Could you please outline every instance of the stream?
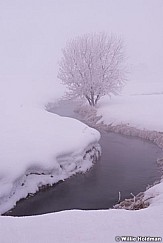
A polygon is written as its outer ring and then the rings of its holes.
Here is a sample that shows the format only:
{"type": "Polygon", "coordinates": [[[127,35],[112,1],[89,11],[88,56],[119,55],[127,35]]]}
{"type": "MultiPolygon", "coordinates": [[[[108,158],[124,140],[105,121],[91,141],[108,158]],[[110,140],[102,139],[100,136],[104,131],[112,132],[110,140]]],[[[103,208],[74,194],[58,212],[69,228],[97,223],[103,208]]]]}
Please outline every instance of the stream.
{"type": "MultiPolygon", "coordinates": [[[[20,216],[35,215],[72,209],[83,209],[87,210],[102,209],[107,209],[113,207],[118,201],[118,193],[121,192],[121,199],[131,198],[131,192],[135,195],[145,190],[147,186],[152,184],[162,176],[156,163],[157,158],[163,156],[163,152],[155,145],[149,142],[136,138],[123,136],[118,134],[102,132],[100,143],[102,150],[102,154],[100,159],[89,171],[84,174],[78,174],[70,178],[63,182],[58,183],[52,187],[41,190],[33,196],[19,201],[14,209],[7,213],[7,215],[20,216]]],[[[80,119],[73,111],[74,107],[71,103],[62,103],[57,107],[54,108],[50,111],[61,115],[80,119]]]]}

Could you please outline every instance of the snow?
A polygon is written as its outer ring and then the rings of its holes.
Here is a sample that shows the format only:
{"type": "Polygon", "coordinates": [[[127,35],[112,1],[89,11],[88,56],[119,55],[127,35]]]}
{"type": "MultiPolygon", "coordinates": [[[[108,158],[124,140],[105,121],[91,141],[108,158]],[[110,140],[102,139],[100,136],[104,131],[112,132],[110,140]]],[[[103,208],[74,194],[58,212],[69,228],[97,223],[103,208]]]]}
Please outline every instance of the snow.
{"type": "MultiPolygon", "coordinates": [[[[1,211],[8,209],[20,198],[26,195],[29,191],[35,192],[39,185],[50,183],[69,176],[75,167],[75,161],[79,162],[79,171],[81,164],[81,157],[85,152],[86,147],[98,141],[99,135],[96,131],[72,119],[64,118],[48,113],[44,108],[47,102],[57,100],[64,92],[64,88],[56,82],[57,70],[57,62],[60,58],[61,53],[60,49],[64,47],[68,39],[85,33],[105,31],[111,33],[118,33],[124,40],[128,57],[130,75],[128,84],[121,97],[114,97],[110,100],[104,98],[99,104],[98,113],[103,115],[103,122],[108,123],[126,123],[141,129],[157,130],[162,132],[163,126],[161,122],[163,117],[161,104],[163,95],[162,68],[163,58],[162,45],[163,39],[162,16],[163,4],[162,0],[137,0],[133,1],[127,0],[78,1],[74,0],[67,1],[33,0],[24,1],[18,0],[0,0],[0,26],[1,30],[0,47],[0,112],[1,116],[0,123],[0,175],[1,185],[0,192],[3,197],[13,190],[19,187],[19,192],[10,202],[6,200],[1,211]],[[33,172],[42,173],[43,170],[46,175],[29,174],[33,172]],[[73,164],[69,163],[70,156],[74,158],[73,164]],[[59,167],[60,163],[65,169],[61,171],[59,167]],[[21,186],[25,179],[27,187],[21,186]],[[68,164],[64,164],[67,158],[68,164]]],[[[163,182],[149,189],[146,193],[146,198],[153,197],[149,208],[138,211],[112,210],[98,211],[69,211],[44,215],[40,216],[16,218],[0,216],[0,242],[4,243],[25,242],[71,242],[105,242],[114,243],[116,235],[151,236],[163,236],[163,182]]]]}
{"type": "Polygon", "coordinates": [[[161,207],[153,205],[153,207],[139,211],[112,210],[84,211],[75,210],[56,213],[33,217],[14,218],[10,217],[1,217],[0,226],[0,230],[3,243],[17,242],[17,240],[24,243],[29,242],[38,242],[42,243],[46,242],[50,243],[54,242],[61,243],[59,242],[65,243],[69,242],[73,243],[80,242],[84,243],[89,242],[99,243],[100,242],[108,242],[110,243],[115,242],[115,236],[154,236],[161,237],[162,235],[163,214],[160,214],[161,207]]]}
{"type": "Polygon", "coordinates": [[[93,145],[97,147],[97,143],[100,137],[98,132],[91,128],[74,119],[60,117],[60,116],[50,113],[40,108],[24,107],[26,108],[14,108],[14,116],[13,114],[13,110],[2,117],[0,122],[1,132],[1,137],[0,144],[1,148],[0,159],[1,163],[0,164],[0,212],[2,213],[7,209],[14,205],[7,204],[12,200],[12,204],[13,204],[22,197],[26,197],[28,193],[33,193],[37,191],[39,186],[53,183],[66,178],[74,173],[76,167],[82,167],[81,161],[86,149],[90,149],[93,145]],[[38,174],[44,173],[49,176],[53,175],[53,179],[39,176],[36,180],[34,174],[38,174]],[[33,174],[33,176],[28,176],[28,182],[26,178],[28,174],[33,174]],[[19,186],[24,183],[23,189],[19,186]],[[73,171],[72,164],[75,169],[73,171]],[[32,182],[28,183],[30,179],[32,182]]]}
{"type": "MultiPolygon", "coordinates": [[[[22,52],[27,55],[28,53],[24,47],[19,51],[19,43],[20,39],[13,33],[12,25],[19,25],[19,17],[15,19],[14,10],[4,6],[0,11],[3,11],[2,15],[7,11],[11,12],[10,18],[6,19],[6,15],[3,16],[3,22],[7,21],[6,25],[0,24],[4,26],[4,32],[6,26],[10,32],[7,35],[5,32],[1,41],[5,49],[10,47],[11,53],[7,53],[2,63],[2,55],[0,59],[1,66],[0,71],[0,146],[0,214],[1,214],[13,207],[19,199],[26,197],[30,193],[34,193],[43,185],[52,184],[71,176],[73,174],[79,172],[84,172],[92,166],[92,160],[87,156],[85,160],[83,158],[88,149],[95,153],[94,147],[99,150],[98,141],[101,138],[99,132],[74,119],[66,118],[53,114],[49,113],[45,108],[48,102],[55,102],[64,94],[65,89],[53,75],[48,73],[46,66],[44,70],[39,66],[40,70],[35,73],[31,70],[26,70],[30,62],[26,66],[27,56],[21,56],[22,52]],[[11,67],[4,67],[6,57],[11,67]],[[25,64],[22,69],[22,62],[25,64]],[[10,19],[14,19],[13,23],[10,19]],[[3,41],[6,37],[6,42],[3,41]],[[16,53],[14,47],[17,49],[16,53]],[[15,69],[12,68],[14,64],[15,69]],[[13,42],[10,41],[14,38],[13,42]],[[44,74],[42,71],[46,71],[44,74]]],[[[4,49],[0,46],[0,50],[3,54],[4,49]]],[[[31,53],[32,47],[28,47],[31,53]]],[[[40,65],[44,65],[41,61],[40,65]]],[[[33,54],[38,55],[38,53],[33,54]]]]}
{"type": "MultiPolygon", "coordinates": [[[[162,121],[163,117],[163,112],[162,108],[163,100],[163,82],[157,82],[153,79],[148,86],[148,81],[142,83],[136,82],[132,82],[127,84],[123,93],[119,96],[111,97],[111,99],[108,97],[104,97],[99,103],[97,110],[97,115],[102,116],[99,122],[109,125],[114,126],[123,124],[143,131],[156,131],[162,135],[163,129],[163,125],[162,121]]],[[[145,193],[145,200],[148,199],[150,203],[149,207],[138,212],[126,212],[122,210],[118,211],[119,213],[119,220],[123,225],[119,226],[113,217],[111,221],[113,225],[110,236],[113,229],[114,235],[125,235],[136,236],[140,235],[145,236],[156,236],[163,237],[163,231],[162,227],[163,223],[163,178],[160,183],[148,189],[145,193]],[[125,229],[128,224],[129,229],[125,229]],[[114,224],[117,224],[116,228],[114,224]],[[127,222],[124,220],[127,219],[127,222]]],[[[112,212],[115,218],[116,216],[116,212],[113,213],[113,210],[109,210],[108,214],[112,212]]]]}
{"type": "Polygon", "coordinates": [[[115,97],[110,98],[106,97],[100,102],[99,101],[98,115],[102,115],[102,120],[107,124],[118,125],[122,123],[134,127],[141,129],[152,130],[163,132],[163,123],[161,118],[163,117],[163,111],[162,107],[163,101],[163,94],[151,94],[147,95],[127,95],[115,97]]]}
{"type": "MultiPolygon", "coordinates": [[[[37,216],[23,217],[19,218],[15,217],[7,217],[1,216],[0,221],[0,233],[2,242],[7,243],[20,241],[21,242],[49,242],[69,242],[73,243],[80,242],[108,242],[110,243],[115,242],[115,236],[131,236],[136,237],[140,236],[163,237],[163,232],[162,228],[163,222],[163,179],[162,182],[148,189],[145,194],[145,199],[150,198],[150,205],[148,208],[137,211],[115,210],[116,209],[109,210],[87,211],[74,210],[37,216]]],[[[162,104],[162,94],[153,94],[148,90],[146,90],[146,95],[140,95],[144,90],[139,91],[135,89],[136,95],[132,95],[129,91],[121,96],[117,96],[109,100],[106,98],[100,102],[98,111],[99,113],[103,112],[103,122],[108,123],[115,120],[118,125],[118,122],[127,122],[141,129],[145,128],[149,125],[148,129],[156,129],[157,131],[161,131],[163,125],[155,117],[156,114],[162,116],[159,105],[162,104]],[[130,111],[134,110],[131,117],[130,111]],[[141,115],[144,118],[141,120],[141,115]],[[150,118],[150,123],[147,122],[150,118]],[[112,115],[110,119],[110,114],[112,115]]],[[[159,83],[157,91],[161,91],[161,86],[159,83]]],[[[56,116],[60,121],[62,118],[56,116]]],[[[138,89],[141,86],[137,86],[138,89]]]]}
{"type": "Polygon", "coordinates": [[[45,83],[33,82],[29,79],[27,83],[21,83],[19,78],[12,83],[10,79],[8,78],[0,82],[0,112],[1,116],[0,123],[0,134],[1,132],[0,143],[1,150],[0,157],[0,214],[9,209],[20,199],[27,196],[30,193],[36,192],[40,186],[54,183],[60,180],[68,177],[79,170],[83,165],[83,171],[91,165],[89,161],[84,160],[87,165],[81,164],[82,158],[87,149],[94,145],[96,146],[100,137],[98,132],[91,128],[74,119],[66,118],[50,113],[45,110],[46,103],[51,100],[56,100],[65,92],[60,84],[53,84],[47,86],[48,82],[45,83]],[[36,176],[37,173],[45,173],[45,176],[36,176]],[[62,163],[67,157],[67,164],[63,166],[62,163]],[[20,185],[24,184],[23,189],[20,185]],[[54,86],[54,91],[51,90],[54,86]],[[51,177],[53,174],[53,180],[51,177]]]}

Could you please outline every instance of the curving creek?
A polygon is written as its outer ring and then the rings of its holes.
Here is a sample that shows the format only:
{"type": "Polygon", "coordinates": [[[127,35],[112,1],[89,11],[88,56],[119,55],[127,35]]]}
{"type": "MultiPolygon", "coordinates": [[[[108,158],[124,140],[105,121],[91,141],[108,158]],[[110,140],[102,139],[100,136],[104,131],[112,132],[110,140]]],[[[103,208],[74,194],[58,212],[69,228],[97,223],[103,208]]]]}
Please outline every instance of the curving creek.
{"type": "MultiPolygon", "coordinates": [[[[63,182],[58,183],[52,187],[41,190],[32,197],[19,201],[14,209],[7,213],[7,215],[21,216],[42,214],[70,209],[87,209],[91,210],[96,209],[107,209],[113,207],[113,205],[117,203],[118,199],[118,193],[121,192],[121,199],[131,198],[131,192],[135,195],[140,192],[145,190],[149,184],[153,184],[156,180],[160,179],[161,175],[156,163],[157,158],[162,157],[163,153],[157,146],[149,142],[136,138],[132,138],[112,133],[102,132],[100,143],[102,150],[101,158],[97,162],[87,173],[75,175],[63,182]]],[[[63,102],[57,107],[51,109],[51,111],[60,115],[80,119],[73,111],[73,105],[68,103],[67,104],[63,102]]]]}

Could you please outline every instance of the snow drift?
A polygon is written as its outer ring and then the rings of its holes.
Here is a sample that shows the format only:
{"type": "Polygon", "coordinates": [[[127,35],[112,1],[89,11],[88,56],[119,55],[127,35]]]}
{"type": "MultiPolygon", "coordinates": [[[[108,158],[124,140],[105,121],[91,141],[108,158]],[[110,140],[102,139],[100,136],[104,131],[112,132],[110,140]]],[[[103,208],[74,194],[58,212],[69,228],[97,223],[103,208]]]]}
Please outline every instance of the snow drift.
{"type": "Polygon", "coordinates": [[[0,213],[3,213],[11,208],[20,198],[24,198],[30,193],[35,193],[41,185],[53,184],[68,177],[77,172],[85,171],[90,168],[94,160],[91,156],[92,154],[98,157],[99,145],[97,144],[100,137],[99,133],[74,119],[60,117],[60,116],[50,113],[44,110],[30,109],[14,111],[17,115],[15,121],[13,116],[3,122],[1,119],[1,139],[0,146],[3,152],[0,153],[0,213]],[[87,151],[91,151],[88,156],[87,151]]]}

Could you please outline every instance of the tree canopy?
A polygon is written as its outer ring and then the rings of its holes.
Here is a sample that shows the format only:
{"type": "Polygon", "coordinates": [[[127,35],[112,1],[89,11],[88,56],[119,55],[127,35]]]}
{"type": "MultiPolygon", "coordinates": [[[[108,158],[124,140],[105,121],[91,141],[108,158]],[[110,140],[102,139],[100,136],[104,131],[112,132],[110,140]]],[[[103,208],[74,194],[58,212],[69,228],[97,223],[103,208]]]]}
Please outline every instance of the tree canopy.
{"type": "Polygon", "coordinates": [[[124,84],[126,75],[124,61],[125,56],[124,55],[123,45],[121,39],[116,37],[110,36],[104,33],[98,34],[89,34],[79,37],[68,42],[66,46],[63,50],[63,56],[59,64],[59,69],[58,78],[61,79],[64,84],[67,85],[69,92],[68,92],[70,97],[85,97],[91,106],[95,106],[99,100],[102,96],[114,94],[115,95],[119,93],[124,84]]]}

